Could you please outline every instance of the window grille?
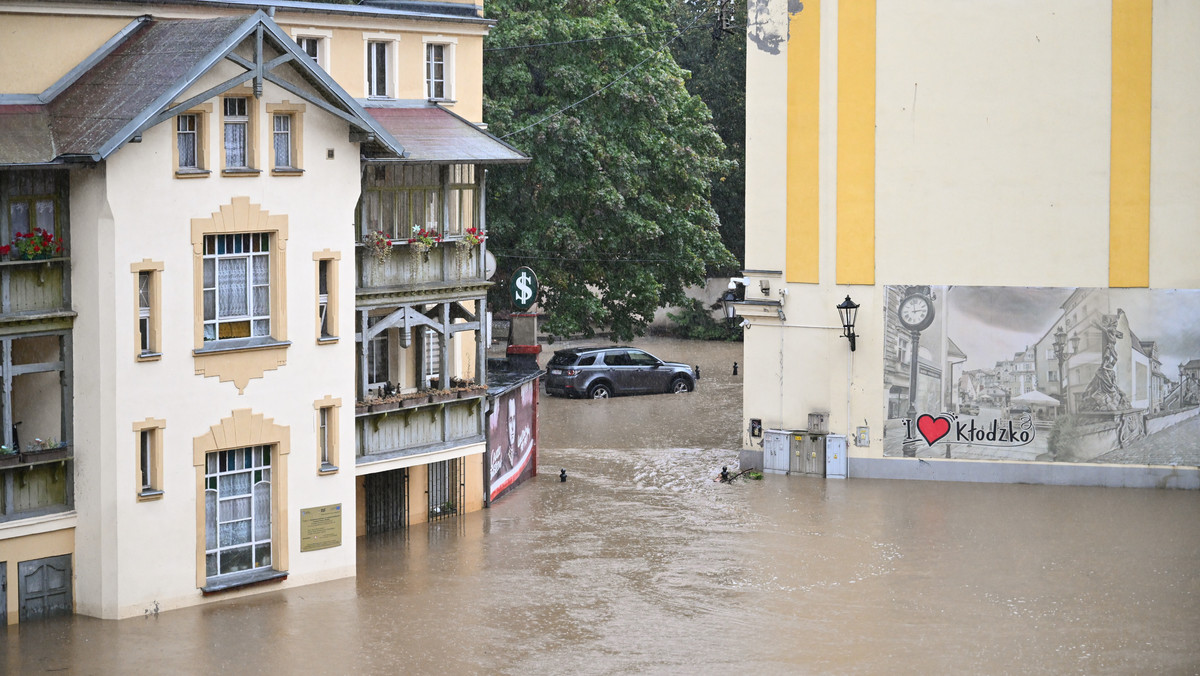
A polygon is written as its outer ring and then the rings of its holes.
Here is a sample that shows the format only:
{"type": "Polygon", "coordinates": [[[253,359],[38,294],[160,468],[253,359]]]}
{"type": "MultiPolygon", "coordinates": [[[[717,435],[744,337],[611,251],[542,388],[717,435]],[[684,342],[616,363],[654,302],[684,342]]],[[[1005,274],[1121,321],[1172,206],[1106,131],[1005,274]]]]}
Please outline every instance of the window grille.
{"type": "Polygon", "coordinates": [[[436,100],[445,99],[445,45],[439,44],[427,44],[426,49],[426,86],[427,98],[436,100]]]}
{"type": "Polygon", "coordinates": [[[203,285],[204,341],[269,336],[271,327],[270,256],[270,235],[265,232],[222,235],[206,235],[204,239],[203,285]]]}
{"type": "Polygon", "coordinates": [[[247,101],[246,97],[230,97],[224,99],[224,141],[226,164],[226,168],[248,168],[247,153],[248,123],[249,124],[247,101]]]}
{"type": "Polygon", "coordinates": [[[178,163],[179,168],[198,168],[198,154],[197,115],[190,114],[177,116],[177,125],[178,163]]]}
{"type": "Polygon", "coordinates": [[[429,520],[432,521],[446,518],[462,512],[465,495],[465,487],[462,472],[463,460],[460,458],[428,464],[428,472],[429,520]]]}
{"type": "Polygon", "coordinates": [[[279,168],[292,168],[292,138],[291,125],[292,119],[290,115],[276,114],[274,118],[274,129],[273,133],[275,166],[279,168]]]}
{"type": "Polygon", "coordinates": [[[206,455],[205,494],[206,576],[211,577],[271,566],[271,448],[266,445],[210,453],[206,455]]]}

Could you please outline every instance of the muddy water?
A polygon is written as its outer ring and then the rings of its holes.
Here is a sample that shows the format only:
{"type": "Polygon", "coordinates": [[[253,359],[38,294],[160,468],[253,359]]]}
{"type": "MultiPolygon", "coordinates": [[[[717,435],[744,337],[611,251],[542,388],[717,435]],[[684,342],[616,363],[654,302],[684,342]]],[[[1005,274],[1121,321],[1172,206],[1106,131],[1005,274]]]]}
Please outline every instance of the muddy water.
{"type": "Polygon", "coordinates": [[[735,463],[741,382],[727,376],[738,347],[654,341],[645,345],[659,356],[701,364],[703,377],[697,393],[596,401],[543,400],[542,475],[483,512],[359,543],[359,577],[119,622],[80,617],[12,628],[0,640],[2,673],[405,673],[453,674],[910,673],[1200,673],[1200,496],[1194,492],[855,480],[837,481],[778,476],[726,485],[711,481],[722,465],[735,463]],[[569,482],[558,483],[558,468],[568,469],[569,482]]]}

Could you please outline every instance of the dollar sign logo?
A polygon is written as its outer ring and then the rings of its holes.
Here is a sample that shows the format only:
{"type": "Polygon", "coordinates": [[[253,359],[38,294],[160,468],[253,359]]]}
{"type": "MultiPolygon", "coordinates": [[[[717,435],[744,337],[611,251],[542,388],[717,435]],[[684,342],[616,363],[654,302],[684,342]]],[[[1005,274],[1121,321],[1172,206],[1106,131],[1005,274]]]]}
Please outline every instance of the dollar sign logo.
{"type": "Polygon", "coordinates": [[[514,297],[518,304],[522,306],[528,306],[533,295],[533,291],[530,287],[530,279],[527,272],[522,271],[516,280],[515,285],[517,289],[514,297]]]}

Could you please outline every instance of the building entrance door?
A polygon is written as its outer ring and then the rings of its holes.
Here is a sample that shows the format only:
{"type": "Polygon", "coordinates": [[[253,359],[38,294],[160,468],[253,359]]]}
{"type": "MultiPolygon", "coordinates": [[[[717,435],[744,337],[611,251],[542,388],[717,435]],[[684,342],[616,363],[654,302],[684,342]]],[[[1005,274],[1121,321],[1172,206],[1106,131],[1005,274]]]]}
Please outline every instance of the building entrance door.
{"type": "Polygon", "coordinates": [[[365,475],[364,480],[366,511],[365,517],[367,534],[381,533],[406,528],[408,524],[408,472],[406,468],[365,475]]]}
{"type": "Polygon", "coordinates": [[[21,622],[72,614],[72,585],[71,554],[21,562],[18,566],[19,579],[18,596],[21,622]]]}

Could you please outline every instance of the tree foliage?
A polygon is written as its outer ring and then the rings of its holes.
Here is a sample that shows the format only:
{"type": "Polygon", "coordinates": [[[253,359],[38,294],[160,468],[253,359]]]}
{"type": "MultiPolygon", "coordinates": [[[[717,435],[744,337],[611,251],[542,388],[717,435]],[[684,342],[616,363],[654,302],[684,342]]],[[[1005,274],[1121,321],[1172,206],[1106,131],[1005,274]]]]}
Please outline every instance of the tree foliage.
{"type": "Polygon", "coordinates": [[[685,88],[686,75],[664,46],[674,33],[671,0],[492,0],[486,5],[489,16],[499,21],[487,39],[484,66],[485,117],[492,132],[533,157],[529,166],[490,171],[488,182],[489,246],[500,260],[494,307],[508,307],[503,292],[509,271],[526,264],[536,269],[542,288],[541,306],[548,316],[544,329],[549,333],[590,335],[605,326],[620,340],[642,333],[659,306],[685,304],[684,287],[704,281],[707,270],[737,265],[721,241],[718,217],[710,203],[712,178],[732,170],[706,104],[685,88]],[[498,48],[572,41],[533,49],[498,48]],[[563,113],[541,119],[586,98],[563,113]],[[631,37],[596,41],[618,35],[631,37]]]}
{"type": "Polygon", "coordinates": [[[671,50],[678,64],[690,73],[687,83],[688,90],[703,100],[712,112],[714,125],[725,144],[724,158],[731,163],[728,170],[714,177],[711,202],[720,219],[722,240],[740,266],[745,264],[745,144],[746,32],[747,13],[745,0],[726,0],[732,24],[728,30],[722,30],[717,24],[716,0],[681,0],[676,6],[676,23],[682,26],[699,12],[711,13],[702,20],[705,30],[672,42],[671,50]]]}

